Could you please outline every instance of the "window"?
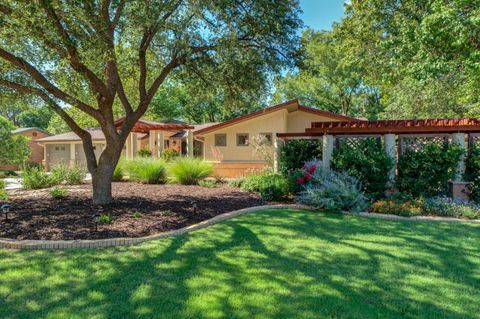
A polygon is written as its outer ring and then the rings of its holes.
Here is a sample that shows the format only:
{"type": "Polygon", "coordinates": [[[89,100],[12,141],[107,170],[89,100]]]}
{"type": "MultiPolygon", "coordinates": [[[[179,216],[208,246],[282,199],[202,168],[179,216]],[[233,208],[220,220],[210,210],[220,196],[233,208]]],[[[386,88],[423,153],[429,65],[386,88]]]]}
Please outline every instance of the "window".
{"type": "Polygon", "coordinates": [[[227,138],[226,134],[215,134],[215,146],[223,147],[227,146],[227,138]]]}
{"type": "Polygon", "coordinates": [[[260,133],[259,136],[261,142],[268,145],[271,145],[273,140],[273,134],[271,133],[260,133]]]}
{"type": "Polygon", "coordinates": [[[238,134],[237,135],[237,146],[248,146],[249,144],[249,134],[247,133],[240,133],[238,134]]]}
{"type": "Polygon", "coordinates": [[[65,146],[55,146],[55,150],[58,151],[65,151],[66,150],[65,146]]]}

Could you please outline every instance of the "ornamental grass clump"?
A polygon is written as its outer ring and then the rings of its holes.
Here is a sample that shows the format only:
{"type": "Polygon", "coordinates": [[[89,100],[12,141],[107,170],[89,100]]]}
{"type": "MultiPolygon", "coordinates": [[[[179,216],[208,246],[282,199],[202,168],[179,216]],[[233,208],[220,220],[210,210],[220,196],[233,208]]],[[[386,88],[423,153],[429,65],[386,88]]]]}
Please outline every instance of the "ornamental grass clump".
{"type": "Polygon", "coordinates": [[[305,171],[304,177],[296,177],[296,183],[303,185],[303,190],[299,192],[296,198],[297,202],[320,209],[339,211],[344,211],[359,212],[363,210],[368,206],[367,199],[361,188],[361,184],[357,179],[346,174],[323,168],[318,161],[306,162],[304,167],[305,171]]]}
{"type": "Polygon", "coordinates": [[[193,158],[186,157],[182,158],[178,158],[171,163],[168,168],[169,174],[172,179],[172,182],[177,183],[184,185],[198,185],[198,183],[211,175],[213,171],[213,164],[199,159],[193,158]]]}
{"type": "Polygon", "coordinates": [[[123,167],[128,176],[130,181],[138,182],[148,184],[160,184],[165,182],[166,178],[166,163],[162,160],[147,158],[138,158],[124,163],[123,167]]]}

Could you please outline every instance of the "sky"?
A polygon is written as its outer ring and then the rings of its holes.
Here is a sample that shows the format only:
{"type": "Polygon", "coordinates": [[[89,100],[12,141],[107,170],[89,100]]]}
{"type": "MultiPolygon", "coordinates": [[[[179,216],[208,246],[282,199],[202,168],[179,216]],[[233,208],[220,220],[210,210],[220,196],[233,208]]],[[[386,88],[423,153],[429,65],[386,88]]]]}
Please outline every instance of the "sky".
{"type": "Polygon", "coordinates": [[[303,10],[302,18],[306,26],[312,28],[316,30],[331,30],[332,23],[336,21],[339,22],[343,15],[344,10],[343,8],[343,4],[346,0],[300,0],[300,3],[303,10]]]}

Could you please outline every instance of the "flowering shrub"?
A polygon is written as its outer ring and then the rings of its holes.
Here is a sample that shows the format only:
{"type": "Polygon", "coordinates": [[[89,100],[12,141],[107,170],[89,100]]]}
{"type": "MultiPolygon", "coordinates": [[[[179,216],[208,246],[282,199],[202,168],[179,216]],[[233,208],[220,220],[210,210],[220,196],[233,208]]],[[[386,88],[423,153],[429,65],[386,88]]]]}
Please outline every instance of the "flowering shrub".
{"type": "Polygon", "coordinates": [[[480,218],[480,206],[472,203],[468,203],[460,201],[459,200],[455,201],[450,198],[446,197],[433,197],[425,200],[424,208],[426,213],[444,216],[462,218],[475,219],[480,218]]]}
{"type": "Polygon", "coordinates": [[[361,185],[357,179],[346,174],[326,169],[320,166],[318,161],[306,162],[302,171],[304,175],[295,177],[297,185],[302,185],[303,189],[296,198],[299,203],[311,206],[316,208],[340,211],[347,211],[358,212],[364,209],[368,206],[366,197],[361,190],[361,185]]]}

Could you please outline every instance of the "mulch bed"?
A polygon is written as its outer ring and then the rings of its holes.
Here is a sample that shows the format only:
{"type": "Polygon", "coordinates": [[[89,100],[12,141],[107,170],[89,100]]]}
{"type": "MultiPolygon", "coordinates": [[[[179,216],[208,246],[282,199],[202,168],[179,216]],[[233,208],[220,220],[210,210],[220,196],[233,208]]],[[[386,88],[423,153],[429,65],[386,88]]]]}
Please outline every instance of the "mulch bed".
{"type": "Polygon", "coordinates": [[[0,214],[0,237],[21,240],[28,239],[49,240],[96,239],[123,237],[140,237],[180,228],[197,223],[223,213],[244,208],[266,204],[257,194],[245,192],[226,185],[210,188],[195,186],[167,185],[146,185],[134,183],[113,183],[113,191],[114,203],[104,206],[96,206],[91,203],[91,185],[66,186],[69,195],[63,199],[52,199],[49,190],[18,190],[9,192],[12,209],[9,215],[9,220],[5,221],[4,216],[0,214]],[[95,230],[94,214],[109,214],[114,220],[109,224],[98,224],[98,231],[95,230]],[[133,216],[136,211],[142,215],[137,219],[133,216]],[[191,202],[196,202],[197,207],[195,212],[191,202]]]}

